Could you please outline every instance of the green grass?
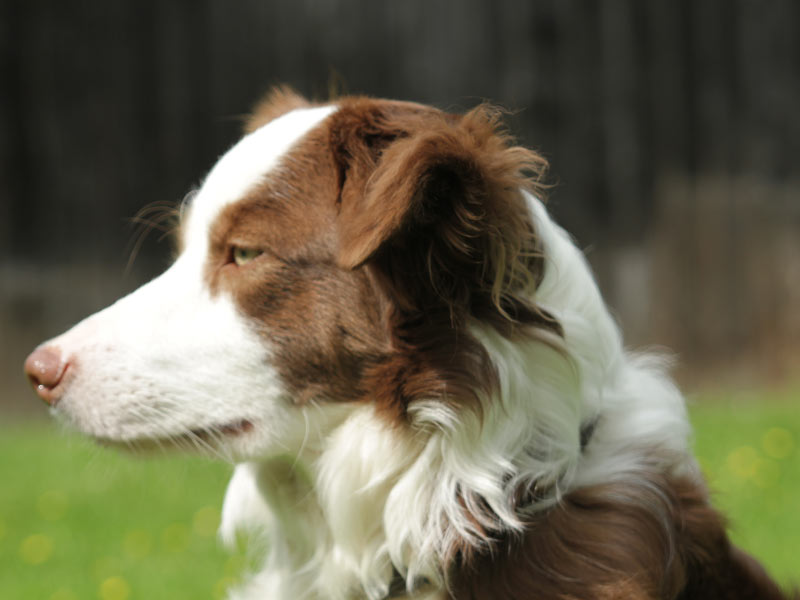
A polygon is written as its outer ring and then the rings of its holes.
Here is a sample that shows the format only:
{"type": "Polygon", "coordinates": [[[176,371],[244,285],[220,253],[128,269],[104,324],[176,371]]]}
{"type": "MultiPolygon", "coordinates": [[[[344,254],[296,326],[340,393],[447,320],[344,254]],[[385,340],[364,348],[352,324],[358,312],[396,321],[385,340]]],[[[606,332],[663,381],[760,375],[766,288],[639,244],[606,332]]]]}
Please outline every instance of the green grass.
{"type": "MultiPolygon", "coordinates": [[[[107,450],[43,424],[25,424],[0,430],[0,598],[31,600],[126,600],[179,597],[172,592],[180,589],[180,598],[222,598],[224,588],[239,577],[246,559],[240,552],[232,556],[220,548],[215,536],[224,489],[232,467],[185,456],[137,459],[107,450]]],[[[800,572],[797,550],[800,539],[800,398],[797,390],[752,397],[707,395],[690,408],[696,431],[696,450],[713,489],[717,505],[730,517],[734,541],[758,557],[781,582],[797,581],[800,572]]]]}
{"type": "Polygon", "coordinates": [[[195,458],[180,457],[135,459],[114,451],[101,449],[76,436],[66,436],[54,426],[29,424],[0,430],[0,598],[31,600],[120,600],[172,598],[219,598],[242,569],[243,555],[231,556],[218,545],[216,534],[222,497],[232,467],[195,458]]]}
{"type": "Polygon", "coordinates": [[[767,393],[702,394],[689,407],[695,429],[695,451],[708,480],[715,504],[728,517],[732,541],[759,559],[780,582],[800,584],[800,476],[800,388],[795,387],[767,393]]]}

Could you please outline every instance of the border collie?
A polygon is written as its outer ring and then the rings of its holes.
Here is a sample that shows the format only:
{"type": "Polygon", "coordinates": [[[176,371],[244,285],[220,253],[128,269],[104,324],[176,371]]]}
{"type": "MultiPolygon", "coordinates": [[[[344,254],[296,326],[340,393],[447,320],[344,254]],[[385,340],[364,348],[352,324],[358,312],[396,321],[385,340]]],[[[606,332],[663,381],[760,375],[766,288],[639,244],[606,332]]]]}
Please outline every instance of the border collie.
{"type": "Polygon", "coordinates": [[[495,111],[483,105],[460,116],[415,103],[351,97],[314,105],[288,89],[277,89],[255,109],[243,138],[219,160],[181,214],[179,258],[164,274],[35,350],[26,361],[27,374],[54,414],[104,444],[136,449],[190,446],[237,463],[224,500],[221,536],[230,541],[240,530],[263,540],[267,549],[261,569],[229,597],[242,600],[353,599],[784,599],[757,562],[730,544],[723,520],[712,507],[689,443],[690,429],[682,397],[656,356],[628,352],[581,253],[549,216],[540,200],[544,159],[512,142],[495,111]]]}

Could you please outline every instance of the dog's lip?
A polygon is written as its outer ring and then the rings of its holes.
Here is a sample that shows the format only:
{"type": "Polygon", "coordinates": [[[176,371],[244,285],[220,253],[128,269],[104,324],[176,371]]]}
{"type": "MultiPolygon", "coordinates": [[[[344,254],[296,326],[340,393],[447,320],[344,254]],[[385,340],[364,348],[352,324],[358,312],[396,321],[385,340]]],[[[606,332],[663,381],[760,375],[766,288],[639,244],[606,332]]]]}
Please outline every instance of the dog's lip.
{"type": "Polygon", "coordinates": [[[99,443],[109,446],[119,446],[131,449],[163,448],[176,445],[180,446],[182,442],[200,442],[207,444],[217,441],[224,437],[234,437],[246,434],[255,428],[254,421],[247,419],[242,419],[221,425],[212,425],[189,429],[183,432],[177,432],[172,435],[150,437],[120,438],[113,438],[100,436],[95,438],[99,443]]]}

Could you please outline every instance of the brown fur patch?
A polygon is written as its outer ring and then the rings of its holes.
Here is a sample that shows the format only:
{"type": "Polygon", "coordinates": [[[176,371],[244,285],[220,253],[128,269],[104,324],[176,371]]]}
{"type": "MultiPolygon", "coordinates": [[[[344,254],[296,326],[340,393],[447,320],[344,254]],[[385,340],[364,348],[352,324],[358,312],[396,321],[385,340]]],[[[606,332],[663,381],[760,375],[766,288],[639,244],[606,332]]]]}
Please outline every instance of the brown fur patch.
{"type": "Polygon", "coordinates": [[[456,561],[452,574],[452,599],[457,600],[589,599],[686,600],[779,600],[785,597],[756,563],[729,543],[722,518],[710,506],[703,488],[689,480],[642,474],[630,480],[577,490],[567,495],[557,507],[532,519],[521,537],[509,536],[469,561],[456,561]]]}

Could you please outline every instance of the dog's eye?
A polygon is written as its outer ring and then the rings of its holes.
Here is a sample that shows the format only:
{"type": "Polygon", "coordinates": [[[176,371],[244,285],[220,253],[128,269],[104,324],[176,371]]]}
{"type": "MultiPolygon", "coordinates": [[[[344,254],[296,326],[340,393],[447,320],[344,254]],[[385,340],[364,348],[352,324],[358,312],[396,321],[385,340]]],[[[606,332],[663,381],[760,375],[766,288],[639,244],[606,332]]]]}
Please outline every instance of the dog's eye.
{"type": "Polygon", "coordinates": [[[243,266],[257,257],[263,252],[257,249],[238,247],[232,247],[232,255],[233,261],[238,266],[243,266]]]}

